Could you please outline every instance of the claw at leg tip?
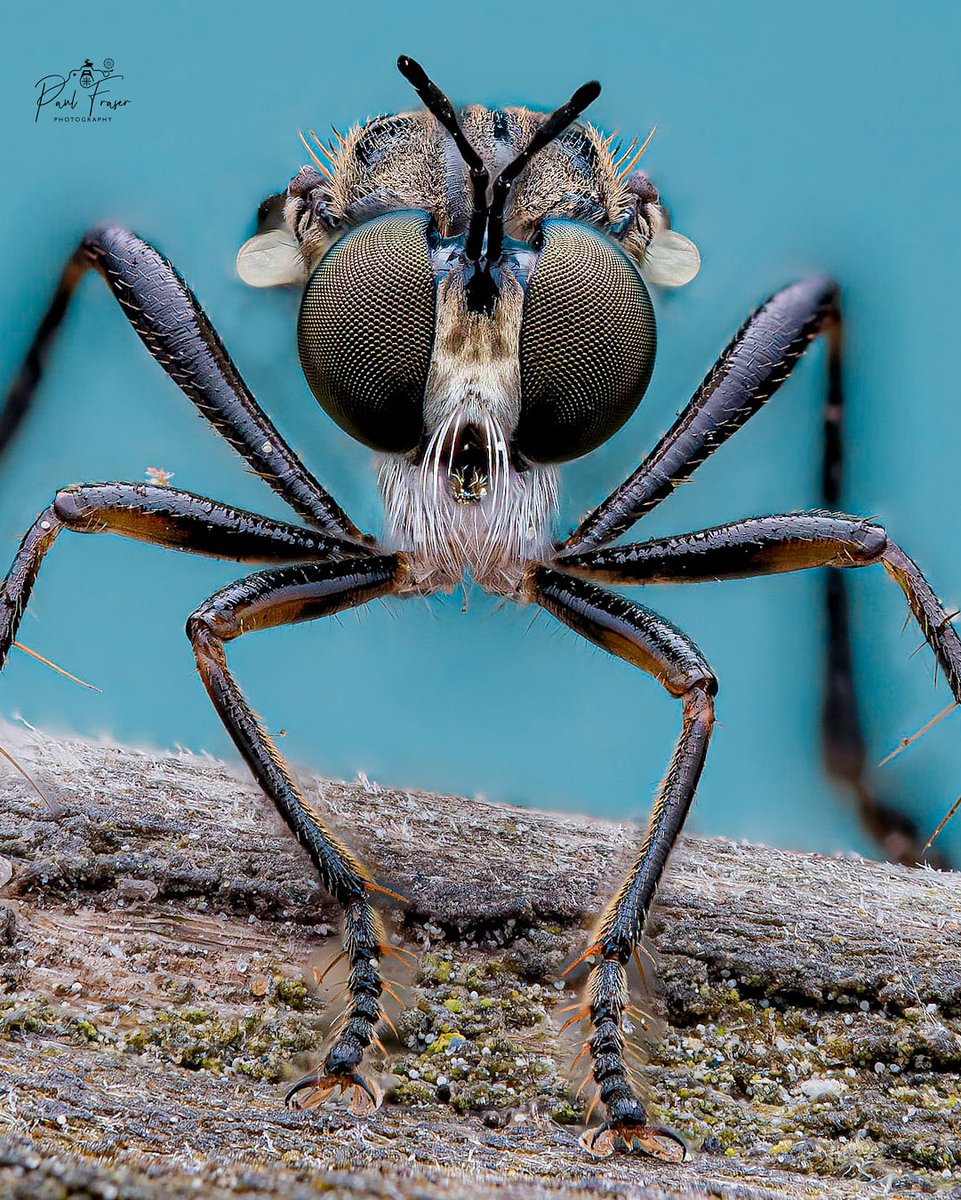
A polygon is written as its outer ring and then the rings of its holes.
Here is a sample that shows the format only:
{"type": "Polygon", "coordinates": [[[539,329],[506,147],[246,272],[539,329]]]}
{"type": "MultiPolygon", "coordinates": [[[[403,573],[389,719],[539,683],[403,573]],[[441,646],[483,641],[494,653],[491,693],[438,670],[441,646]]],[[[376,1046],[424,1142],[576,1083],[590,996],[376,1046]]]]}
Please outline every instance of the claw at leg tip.
{"type": "Polygon", "coordinates": [[[311,1073],[295,1083],[286,1093],[285,1100],[287,1107],[299,1111],[316,1108],[331,1102],[342,1108],[349,1099],[347,1106],[354,1115],[365,1116],[375,1112],[383,1102],[383,1092],[377,1085],[372,1086],[359,1074],[343,1075],[311,1073]]]}
{"type": "Polygon", "coordinates": [[[600,1126],[586,1130],[579,1139],[580,1146],[595,1158],[607,1157],[613,1153],[617,1143],[622,1143],[629,1153],[636,1152],[664,1162],[683,1163],[688,1157],[687,1144],[674,1132],[666,1128],[622,1123],[616,1124],[606,1123],[600,1126]]]}

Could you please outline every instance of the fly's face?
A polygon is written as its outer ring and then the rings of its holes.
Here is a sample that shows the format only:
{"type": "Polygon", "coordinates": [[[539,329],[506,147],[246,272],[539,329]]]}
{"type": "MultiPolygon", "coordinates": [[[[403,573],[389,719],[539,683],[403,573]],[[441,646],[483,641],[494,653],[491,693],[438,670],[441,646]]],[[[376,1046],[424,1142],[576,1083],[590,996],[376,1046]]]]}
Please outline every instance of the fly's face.
{"type": "Polygon", "coordinates": [[[610,438],[632,414],[649,383],[657,344],[654,314],[646,282],[678,286],[697,273],[697,250],[671,229],[653,184],[638,170],[636,142],[620,155],[612,140],[576,118],[600,89],[588,84],[554,114],[470,106],[458,113],[413,62],[401,59],[401,67],[427,105],[427,110],[377,118],[324,146],[314,135],[305,144],[314,161],[293,179],[284,201],[284,227],[260,233],[240,251],[240,275],[253,284],[304,283],[298,331],[299,352],[307,382],[324,409],[344,430],[382,455],[381,479],[393,542],[419,562],[419,583],[432,589],[455,585],[466,570],[494,591],[514,588],[524,563],[547,551],[556,493],[556,464],[584,455],[610,438]]]}

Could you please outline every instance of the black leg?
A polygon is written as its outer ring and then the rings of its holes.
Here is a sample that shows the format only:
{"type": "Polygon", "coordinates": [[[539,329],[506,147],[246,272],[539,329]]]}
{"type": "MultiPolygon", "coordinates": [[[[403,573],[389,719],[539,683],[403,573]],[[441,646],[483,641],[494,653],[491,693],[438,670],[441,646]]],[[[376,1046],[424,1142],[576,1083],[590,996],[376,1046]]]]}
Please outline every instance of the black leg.
{"type": "MultiPolygon", "coordinates": [[[[613,584],[673,583],[749,577],[823,566],[846,568],[880,564],[899,585],[957,700],[961,703],[961,642],[949,616],[918,568],[878,525],[857,518],[815,513],[798,513],[747,520],[689,534],[560,557],[557,566],[571,574],[613,584]]],[[[902,861],[918,862],[919,852],[915,830],[903,818],[884,809],[869,791],[865,814],[867,826],[876,830],[890,855],[902,861]]],[[[838,774],[860,785],[864,745],[855,722],[855,731],[839,731],[834,742],[838,774]]],[[[846,637],[840,637],[832,649],[836,667],[835,688],[850,688],[849,662],[842,661],[849,651],[846,637]]],[[[853,697],[840,695],[834,709],[834,720],[844,719],[853,697]]],[[[829,602],[837,602],[840,593],[829,593],[829,602]]],[[[826,719],[831,719],[831,708],[826,706],[826,719]]]]}
{"type": "Polygon", "coordinates": [[[379,1098],[357,1070],[381,1020],[380,996],[383,990],[377,962],[382,955],[382,934],[368,895],[374,886],[358,862],[325,826],[321,815],[298,791],[274,743],[248,703],[227,666],[225,643],[247,632],[328,616],[396,590],[404,569],[397,556],[382,556],[334,564],[305,564],[261,572],[222,589],[200,607],[186,625],[203,682],[223,722],[255,777],[310,855],[326,888],[344,910],[344,946],[349,960],[349,1001],[343,1024],[320,1069],[299,1082],[288,1094],[288,1102],[296,1108],[316,1106],[338,1090],[353,1093],[352,1106],[358,1112],[378,1106],[379,1098]]]}
{"type": "MultiPolygon", "coordinates": [[[[842,321],[837,286],[829,279],[815,276],[776,293],[747,320],[672,427],[638,469],[583,522],[561,549],[561,553],[583,553],[615,539],[665,498],[711,454],[765,404],[789,374],[812,339],[822,333],[827,341],[827,390],[823,422],[824,435],[821,477],[822,501],[827,509],[836,510],[842,502],[843,436],[842,321]]],[[[821,728],[822,751],[827,772],[853,795],[862,825],[889,857],[897,861],[917,861],[921,849],[914,822],[880,799],[866,770],[866,751],[853,674],[847,582],[842,575],[831,572],[824,577],[827,638],[821,728]]]]}
{"type": "Polygon", "coordinates": [[[869,768],[854,679],[847,580],[842,572],[828,571],[824,577],[827,636],[827,652],[824,668],[824,687],[821,712],[821,736],[824,762],[828,775],[847,790],[854,802],[862,828],[889,861],[911,866],[923,861],[935,867],[945,867],[946,861],[936,847],[927,847],[915,821],[881,797],[873,772],[869,768]]]}
{"type": "Polygon", "coordinates": [[[682,703],[682,728],[670,766],[656,794],[644,840],[629,874],[604,915],[591,950],[601,958],[590,977],[588,1014],[594,1031],[588,1042],[593,1064],[593,1075],[608,1113],[608,1122],[585,1135],[583,1144],[595,1154],[609,1154],[617,1140],[654,1157],[677,1161],[684,1157],[684,1143],[672,1132],[649,1125],[644,1108],[630,1085],[624,1060],[624,1017],[628,1002],[626,965],[636,949],[661,874],[686,817],[702,769],[714,721],[715,677],[696,646],[679,630],[654,613],[582,580],[571,578],[549,568],[537,568],[530,579],[527,597],[596,645],[648,672],[682,703]]]}
{"type": "Polygon", "coordinates": [[[1,455],[29,409],[52,344],[75,289],[86,270],[94,268],[102,275],[147,349],[203,415],[301,517],[329,534],[367,544],[354,525],[294,454],[250,392],[192,292],[170,264],[155,248],[124,228],[106,227],[88,231],[66,266],[53,299],[0,410],[0,451],[1,455]]]}
{"type": "MultiPolygon", "coordinates": [[[[849,791],[856,805],[860,824],[889,860],[911,865],[925,858],[935,866],[943,863],[937,851],[925,851],[915,822],[880,797],[867,766],[867,752],[854,680],[854,666],[850,632],[850,606],[847,577],[840,571],[824,572],[825,621],[827,638],[821,710],[821,738],[823,759],[828,775],[849,791]]],[[[837,511],[843,500],[843,430],[842,323],[839,316],[827,325],[827,393],[825,409],[822,472],[822,502],[827,509],[837,511]]]]}
{"type": "Polygon", "coordinates": [[[112,533],[192,553],[245,562],[267,562],[344,559],[355,555],[355,545],[227,506],[193,494],[157,486],[112,483],[76,486],[59,491],[51,505],[41,513],[23,540],[9,572],[0,589],[0,668],[12,643],[44,557],[63,529],[84,533],[112,533]]]}
{"type": "Polygon", "coordinates": [[[823,331],[829,333],[828,399],[825,411],[825,451],[822,476],[826,503],[835,504],[840,487],[841,435],[840,318],[836,283],[824,277],[813,277],[786,288],[769,298],[742,326],[674,424],[634,473],[588,516],[559,549],[561,554],[582,553],[615,540],[665,498],[769,400],[787,377],[813,338],[823,331]]]}

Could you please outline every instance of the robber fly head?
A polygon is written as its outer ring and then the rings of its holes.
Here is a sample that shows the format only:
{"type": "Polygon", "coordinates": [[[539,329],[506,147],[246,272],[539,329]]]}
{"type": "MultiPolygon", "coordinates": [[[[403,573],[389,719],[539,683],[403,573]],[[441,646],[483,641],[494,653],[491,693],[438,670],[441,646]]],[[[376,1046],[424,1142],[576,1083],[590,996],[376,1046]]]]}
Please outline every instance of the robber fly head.
{"type": "Polygon", "coordinates": [[[297,336],[306,381],[327,413],[353,437],[394,459],[386,480],[415,468],[437,502],[494,507],[513,490],[532,510],[550,506],[553,494],[551,465],[582,456],[609,439],[632,414],[648,385],[654,362],[657,329],[646,281],[678,286],[698,271],[697,250],[671,229],[655,188],[635,166],[642,148],[633,143],[623,152],[579,116],[601,91],[598,83],[586,83],[553,114],[472,105],[458,112],[417,63],[403,56],[397,64],[425,104],[425,110],[374,119],[325,145],[312,132],[303,140],[314,161],[294,178],[285,196],[283,228],[264,231],[241,248],[240,275],[253,285],[305,282],[297,336]]]}

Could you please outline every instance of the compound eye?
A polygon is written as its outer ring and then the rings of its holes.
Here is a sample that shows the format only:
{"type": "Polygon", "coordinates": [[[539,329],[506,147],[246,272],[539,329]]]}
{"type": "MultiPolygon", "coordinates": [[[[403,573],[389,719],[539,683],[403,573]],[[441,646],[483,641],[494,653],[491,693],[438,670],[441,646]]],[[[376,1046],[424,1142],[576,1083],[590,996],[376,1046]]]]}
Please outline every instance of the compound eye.
{"type": "Polygon", "coordinates": [[[298,325],[298,349],[305,377],[316,398],[333,420],[356,439],[377,450],[400,453],[413,449],[420,440],[423,426],[423,404],[433,344],[435,317],[435,282],[430,260],[430,216],[422,212],[397,212],[375,218],[344,236],[327,252],[309,278],[302,300],[298,325]]]}
{"type": "Polygon", "coordinates": [[[656,352],[656,328],[651,300],[643,280],[631,260],[608,239],[581,223],[553,218],[543,223],[543,249],[532,273],[524,303],[520,338],[521,412],[515,440],[520,453],[533,462],[560,462],[584,455],[610,438],[632,414],[648,386],[656,352]]]}

